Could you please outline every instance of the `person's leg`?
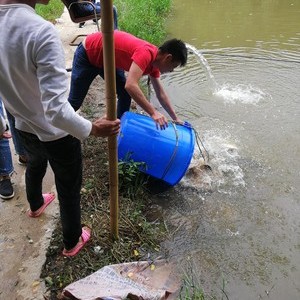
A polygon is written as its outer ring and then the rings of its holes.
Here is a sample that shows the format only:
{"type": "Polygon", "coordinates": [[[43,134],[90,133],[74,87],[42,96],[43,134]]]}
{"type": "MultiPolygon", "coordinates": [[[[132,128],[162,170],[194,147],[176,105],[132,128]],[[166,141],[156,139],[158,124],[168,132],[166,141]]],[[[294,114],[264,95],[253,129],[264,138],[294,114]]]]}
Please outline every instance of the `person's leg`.
{"type": "MultiPolygon", "coordinates": [[[[10,176],[13,171],[14,171],[12,159],[11,152],[8,139],[4,138],[0,139],[0,196],[1,198],[6,200],[10,199],[14,197],[14,192],[11,181],[10,176]]],[[[3,108],[1,98],[0,101],[0,113],[3,117],[3,108]]]]}
{"type": "Polygon", "coordinates": [[[10,176],[14,170],[13,166],[11,153],[9,143],[10,142],[6,139],[0,139],[0,197],[5,200],[13,199],[14,195],[14,190],[11,181],[10,176]]]}
{"type": "MultiPolygon", "coordinates": [[[[124,70],[118,69],[116,69],[116,90],[118,99],[117,106],[117,118],[121,118],[123,114],[127,111],[129,111],[131,103],[131,97],[128,93],[125,88],[126,79],[125,75],[124,70]]],[[[98,73],[105,81],[104,74],[104,70],[105,69],[102,68],[98,69],[98,73]]]]}
{"type": "MultiPolygon", "coordinates": [[[[100,15],[101,11],[101,8],[100,1],[95,3],[96,13],[98,15],[100,15]]],[[[98,16],[96,20],[96,18],[93,19],[94,24],[95,23],[96,25],[99,20],[98,16]]]]}
{"type": "Polygon", "coordinates": [[[117,9],[115,5],[113,5],[113,9],[114,23],[114,30],[117,30],[118,28],[118,18],[117,9]]]}
{"type": "Polygon", "coordinates": [[[60,212],[63,234],[63,240],[66,250],[72,249],[77,244],[82,233],[80,202],[81,197],[80,193],[82,181],[82,164],[81,145],[79,140],[71,136],[67,136],[63,138],[55,141],[43,143],[46,149],[51,167],[54,173],[57,192],[60,205],[60,212]]]}
{"type": "MultiPolygon", "coordinates": [[[[114,30],[118,29],[118,18],[117,9],[115,5],[113,5],[113,10],[114,30]]],[[[95,5],[96,9],[96,13],[99,14],[101,13],[101,7],[100,2],[96,2],[95,5]]],[[[94,18],[94,22],[96,21],[94,18]]]]}
{"type": "Polygon", "coordinates": [[[26,189],[28,201],[32,212],[36,211],[45,203],[42,194],[42,180],[45,174],[47,166],[47,160],[48,158],[54,174],[57,192],[60,205],[60,213],[63,231],[63,240],[66,249],[70,249],[75,246],[78,242],[82,232],[81,224],[80,203],[80,191],[82,179],[82,162],[80,141],[73,137],[69,136],[55,141],[47,142],[41,142],[35,135],[25,132],[19,131],[20,135],[29,158],[29,162],[26,171],[26,189]]]}
{"type": "Polygon", "coordinates": [[[84,48],[80,42],[75,52],[73,61],[72,70],[70,89],[68,100],[76,112],[80,108],[82,104],[90,86],[92,82],[98,73],[98,69],[91,65],[87,57],[86,52],[84,48]]]}
{"type": "Polygon", "coordinates": [[[19,164],[26,164],[27,162],[27,157],[26,152],[25,150],[18,132],[15,127],[15,120],[14,116],[9,113],[9,111],[6,111],[8,120],[9,121],[10,129],[12,136],[14,147],[17,155],[19,155],[19,161],[18,159],[19,164]]]}
{"type": "Polygon", "coordinates": [[[42,193],[42,182],[45,175],[47,169],[47,165],[48,161],[46,153],[45,148],[40,140],[35,135],[25,132],[17,130],[19,133],[22,142],[28,156],[28,161],[26,170],[25,175],[25,179],[27,199],[29,203],[31,212],[33,212],[39,209],[44,203],[44,199],[42,193]]]}
{"type": "Polygon", "coordinates": [[[4,138],[3,138],[1,139],[0,140],[0,176],[9,176],[14,170],[13,165],[10,148],[8,139],[4,138]]]}
{"type": "Polygon", "coordinates": [[[131,97],[128,93],[125,88],[126,78],[123,70],[119,69],[117,69],[116,72],[116,89],[118,98],[117,107],[117,117],[119,118],[123,117],[122,116],[125,112],[130,110],[131,98],[131,97]]]}

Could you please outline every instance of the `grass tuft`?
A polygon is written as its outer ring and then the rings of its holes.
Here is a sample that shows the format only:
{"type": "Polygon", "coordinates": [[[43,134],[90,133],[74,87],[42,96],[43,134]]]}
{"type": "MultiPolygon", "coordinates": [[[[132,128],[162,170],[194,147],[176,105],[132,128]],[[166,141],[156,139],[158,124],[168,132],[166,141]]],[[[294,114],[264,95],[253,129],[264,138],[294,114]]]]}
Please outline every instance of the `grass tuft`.
{"type": "Polygon", "coordinates": [[[50,0],[48,5],[37,4],[35,9],[37,13],[45,19],[53,23],[54,24],[56,23],[56,19],[60,17],[62,14],[64,9],[64,5],[62,1],[56,0],[50,0]]]}

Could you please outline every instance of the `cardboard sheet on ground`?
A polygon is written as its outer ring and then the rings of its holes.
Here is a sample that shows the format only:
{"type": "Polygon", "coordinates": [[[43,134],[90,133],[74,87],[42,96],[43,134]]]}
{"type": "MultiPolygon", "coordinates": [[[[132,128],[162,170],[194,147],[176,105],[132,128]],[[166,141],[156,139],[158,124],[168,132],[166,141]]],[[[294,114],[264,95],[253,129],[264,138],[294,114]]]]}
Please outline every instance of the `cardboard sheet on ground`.
{"type": "Polygon", "coordinates": [[[107,266],[84,278],[67,286],[63,292],[64,299],[83,300],[118,300],[127,298],[132,299],[146,300],[173,299],[177,295],[180,288],[180,281],[172,265],[163,260],[159,260],[152,264],[146,261],[126,263],[107,266]]]}

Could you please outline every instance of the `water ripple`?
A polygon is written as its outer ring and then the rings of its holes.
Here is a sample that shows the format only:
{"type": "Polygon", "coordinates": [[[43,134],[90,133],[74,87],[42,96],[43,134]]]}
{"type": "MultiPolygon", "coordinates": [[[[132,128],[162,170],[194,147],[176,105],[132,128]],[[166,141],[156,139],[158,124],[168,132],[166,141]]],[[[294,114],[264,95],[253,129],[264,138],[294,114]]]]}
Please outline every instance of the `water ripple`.
{"type": "Polygon", "coordinates": [[[262,100],[265,99],[269,99],[272,97],[261,90],[250,85],[239,84],[237,85],[225,84],[221,86],[214,92],[214,96],[221,97],[227,103],[235,103],[252,104],[256,104],[262,100]]]}

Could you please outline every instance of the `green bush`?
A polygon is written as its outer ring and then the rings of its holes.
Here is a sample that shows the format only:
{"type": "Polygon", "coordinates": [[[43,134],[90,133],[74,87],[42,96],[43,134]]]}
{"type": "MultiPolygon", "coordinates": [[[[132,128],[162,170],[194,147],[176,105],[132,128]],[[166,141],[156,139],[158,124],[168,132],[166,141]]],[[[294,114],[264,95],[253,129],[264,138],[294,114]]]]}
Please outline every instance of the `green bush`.
{"type": "Polygon", "coordinates": [[[55,20],[61,16],[63,12],[64,8],[62,1],[58,0],[50,0],[48,5],[37,4],[35,9],[37,13],[45,19],[53,23],[55,23],[55,20]]]}
{"type": "Polygon", "coordinates": [[[164,22],[170,10],[171,4],[171,0],[115,0],[114,3],[118,9],[119,23],[120,30],[123,30],[132,34],[140,38],[148,41],[156,45],[159,45],[165,37],[164,22]]]}

